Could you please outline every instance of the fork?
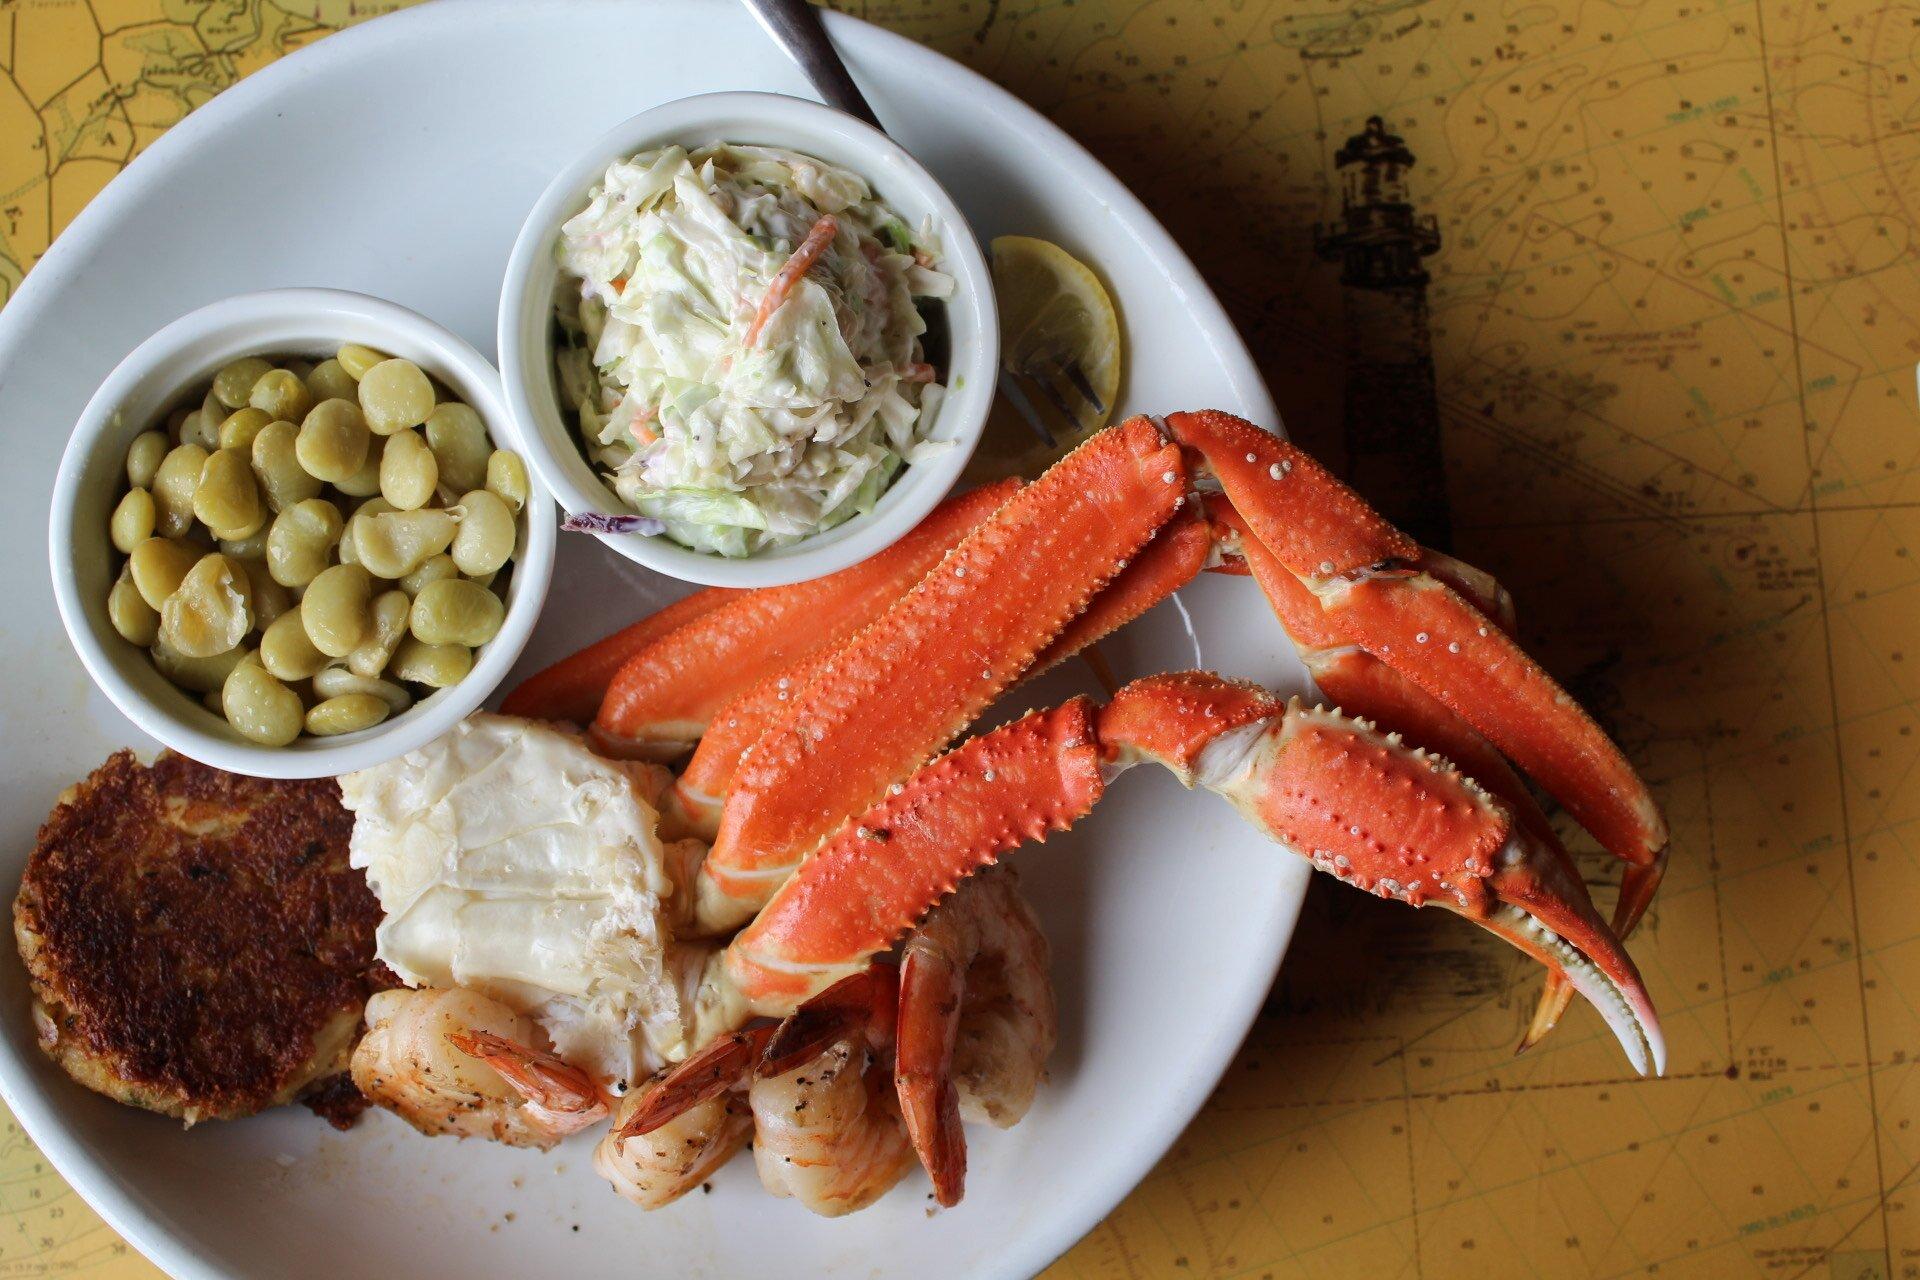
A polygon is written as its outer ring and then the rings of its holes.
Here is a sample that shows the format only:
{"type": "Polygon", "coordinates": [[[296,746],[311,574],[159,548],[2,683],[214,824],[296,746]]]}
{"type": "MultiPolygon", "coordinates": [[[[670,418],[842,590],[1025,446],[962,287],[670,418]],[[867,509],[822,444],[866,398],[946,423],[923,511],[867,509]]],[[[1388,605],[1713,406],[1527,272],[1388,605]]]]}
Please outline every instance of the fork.
{"type": "MultiPolygon", "coordinates": [[[[805,0],[743,0],[755,18],[798,65],[827,103],[885,132],[884,128],[860,91],[827,34],[819,11],[805,0]]],[[[1077,362],[1067,359],[1015,369],[1002,366],[997,385],[1035,435],[1050,448],[1058,441],[1027,393],[1030,387],[1034,395],[1057,411],[1069,435],[1078,434],[1085,419],[1075,403],[1090,406],[1093,414],[1104,415],[1106,410],[1077,362]]]]}
{"type": "Polygon", "coordinates": [[[1028,427],[1050,448],[1059,442],[1039,409],[1040,403],[1050,407],[1064,424],[1069,438],[1104,420],[1109,411],[1077,361],[1071,358],[1041,358],[1014,368],[1003,364],[998,381],[999,391],[1017,411],[1028,427]]]}

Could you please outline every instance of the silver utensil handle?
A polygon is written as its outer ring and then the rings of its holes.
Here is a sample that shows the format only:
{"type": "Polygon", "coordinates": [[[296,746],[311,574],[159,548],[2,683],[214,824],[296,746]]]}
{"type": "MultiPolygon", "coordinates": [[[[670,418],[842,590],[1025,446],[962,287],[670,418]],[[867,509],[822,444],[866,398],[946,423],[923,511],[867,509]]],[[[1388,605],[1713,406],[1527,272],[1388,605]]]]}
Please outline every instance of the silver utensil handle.
{"type": "Polygon", "coordinates": [[[878,129],[882,128],[828,37],[818,10],[806,0],[743,0],[748,10],[799,66],[825,102],[878,129]]]}

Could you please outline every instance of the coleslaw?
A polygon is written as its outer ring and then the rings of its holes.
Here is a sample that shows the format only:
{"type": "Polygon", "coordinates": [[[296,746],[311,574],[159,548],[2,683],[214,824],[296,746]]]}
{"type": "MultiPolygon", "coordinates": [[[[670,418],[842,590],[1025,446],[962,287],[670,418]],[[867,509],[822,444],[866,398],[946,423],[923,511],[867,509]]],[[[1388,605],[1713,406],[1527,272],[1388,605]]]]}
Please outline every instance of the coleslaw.
{"type": "Polygon", "coordinates": [[[931,225],[912,230],[858,175],[803,154],[767,147],[717,144],[691,150],[671,145],[614,162],[560,235],[556,362],[562,399],[576,413],[584,451],[623,500],[683,546],[741,557],[800,540],[871,509],[899,470],[951,446],[928,439],[945,392],[921,344],[926,328],[917,301],[951,297],[954,279],[939,268],[940,247],[931,225]]]}

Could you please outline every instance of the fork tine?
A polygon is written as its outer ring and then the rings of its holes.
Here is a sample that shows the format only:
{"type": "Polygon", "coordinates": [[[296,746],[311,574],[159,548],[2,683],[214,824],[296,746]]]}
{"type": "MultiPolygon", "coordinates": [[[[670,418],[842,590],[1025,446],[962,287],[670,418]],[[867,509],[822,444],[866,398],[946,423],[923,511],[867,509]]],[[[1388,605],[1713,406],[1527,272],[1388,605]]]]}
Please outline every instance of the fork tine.
{"type": "Polygon", "coordinates": [[[1031,375],[1031,379],[1047,402],[1051,404],[1070,425],[1077,429],[1081,424],[1082,414],[1071,405],[1060,384],[1053,378],[1036,373],[1031,375]]]}
{"type": "Polygon", "coordinates": [[[1022,419],[1044,444],[1050,447],[1056,446],[1057,441],[1020,385],[1020,379],[1004,369],[998,378],[998,388],[1014,407],[1022,419]]]}
{"type": "Polygon", "coordinates": [[[1061,366],[1059,371],[1095,410],[1099,415],[1106,415],[1110,410],[1092,386],[1077,361],[1068,360],[1061,366]]]}

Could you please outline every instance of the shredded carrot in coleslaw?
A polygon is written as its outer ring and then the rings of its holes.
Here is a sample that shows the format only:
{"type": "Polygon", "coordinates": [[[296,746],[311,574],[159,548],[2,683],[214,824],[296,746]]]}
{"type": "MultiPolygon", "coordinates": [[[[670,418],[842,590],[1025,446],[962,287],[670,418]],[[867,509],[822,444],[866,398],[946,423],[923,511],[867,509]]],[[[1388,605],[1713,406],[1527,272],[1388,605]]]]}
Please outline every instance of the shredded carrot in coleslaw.
{"type": "Polygon", "coordinates": [[[778,273],[767,290],[745,335],[745,345],[753,348],[766,324],[785,301],[797,283],[821,256],[837,234],[838,222],[833,216],[827,215],[820,218],[778,273]]]}

